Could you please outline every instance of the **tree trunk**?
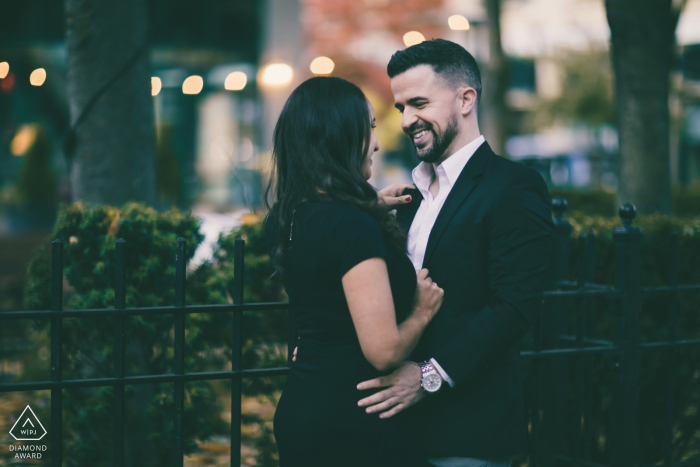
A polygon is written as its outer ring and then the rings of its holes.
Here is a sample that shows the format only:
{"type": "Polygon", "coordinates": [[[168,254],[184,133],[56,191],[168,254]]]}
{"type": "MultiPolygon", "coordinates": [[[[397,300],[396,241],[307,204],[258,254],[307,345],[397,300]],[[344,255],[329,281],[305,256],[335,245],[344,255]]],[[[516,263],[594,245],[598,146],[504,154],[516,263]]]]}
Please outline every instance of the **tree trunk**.
{"type": "Polygon", "coordinates": [[[607,17],[611,32],[612,59],[615,76],[618,130],[620,143],[618,203],[633,202],[640,213],[649,214],[656,212],[670,215],[671,209],[669,81],[669,75],[673,60],[676,24],[684,2],[675,2],[671,0],[606,0],[607,17]]]}
{"type": "Polygon", "coordinates": [[[150,73],[146,43],[148,19],[146,0],[66,0],[67,81],[71,120],[75,127],[75,149],[72,155],[72,169],[73,199],[90,202],[117,205],[133,200],[152,204],[156,201],[155,146],[153,103],[150,93],[150,73]],[[101,90],[105,90],[92,106],[91,101],[101,90]]]}
{"type": "Polygon", "coordinates": [[[507,59],[503,51],[501,41],[500,17],[501,11],[501,0],[485,0],[487,15],[489,40],[488,45],[489,54],[483,70],[482,99],[483,103],[479,108],[484,136],[496,154],[505,155],[504,148],[507,135],[507,122],[508,114],[505,101],[505,95],[508,89],[509,81],[509,72],[507,59]]]}
{"type": "MultiPolygon", "coordinates": [[[[156,202],[155,143],[153,101],[150,92],[150,69],[148,61],[147,34],[148,18],[146,0],[66,0],[67,87],[71,118],[75,138],[67,156],[71,157],[73,200],[122,206],[126,201],[140,201],[152,205],[156,202]]],[[[134,385],[127,402],[124,455],[125,465],[156,465],[155,450],[148,437],[157,431],[148,410],[154,398],[153,385],[134,385]]],[[[140,350],[144,346],[137,342],[128,342],[127,349],[130,364],[136,366],[140,374],[149,374],[148,364],[140,350]]]]}

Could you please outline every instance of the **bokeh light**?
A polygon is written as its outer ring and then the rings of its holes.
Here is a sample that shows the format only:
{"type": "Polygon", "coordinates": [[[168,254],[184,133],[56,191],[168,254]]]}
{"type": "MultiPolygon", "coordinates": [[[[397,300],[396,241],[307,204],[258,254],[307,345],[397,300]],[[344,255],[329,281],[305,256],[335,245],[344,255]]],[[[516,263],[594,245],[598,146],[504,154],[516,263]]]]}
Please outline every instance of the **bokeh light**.
{"type": "Polygon", "coordinates": [[[37,136],[37,130],[35,126],[31,124],[21,125],[11,142],[10,148],[11,152],[14,156],[23,156],[31,148],[35,141],[37,136]]]}
{"type": "Polygon", "coordinates": [[[47,74],[45,68],[38,68],[31,73],[30,78],[30,84],[34,86],[42,86],[46,79],[47,74]]]}
{"type": "Polygon", "coordinates": [[[9,64],[8,62],[0,62],[0,79],[4,79],[8,74],[10,69],[9,64]]]}
{"type": "Polygon", "coordinates": [[[158,77],[152,77],[151,79],[151,83],[152,87],[151,92],[152,96],[157,96],[161,90],[162,88],[162,83],[160,78],[158,77]]]}
{"type": "Polygon", "coordinates": [[[425,41],[425,37],[420,32],[416,31],[408,31],[403,37],[404,44],[408,47],[418,44],[425,41]]]}
{"type": "Polygon", "coordinates": [[[193,75],[185,79],[182,86],[182,90],[183,94],[194,95],[198,94],[202,91],[204,83],[202,77],[197,75],[193,75]]]}
{"type": "Polygon", "coordinates": [[[250,138],[244,137],[241,141],[241,153],[240,160],[243,162],[247,161],[253,156],[254,150],[254,144],[250,138]]]}
{"type": "Polygon", "coordinates": [[[293,71],[292,67],[284,63],[272,63],[265,67],[262,72],[262,78],[261,80],[263,84],[273,87],[279,87],[288,85],[293,80],[293,71]]]}
{"type": "Polygon", "coordinates": [[[323,56],[319,56],[312,61],[310,65],[310,69],[312,73],[319,75],[326,75],[331,74],[335,66],[334,62],[330,58],[323,56]]]}
{"type": "Polygon", "coordinates": [[[0,83],[0,90],[4,93],[9,93],[12,89],[14,87],[15,81],[15,77],[14,73],[10,72],[9,72],[6,77],[1,80],[0,83]]]}
{"type": "Polygon", "coordinates": [[[459,15],[453,15],[448,18],[448,24],[451,30],[469,30],[470,26],[469,22],[465,16],[459,15]]]}
{"type": "Polygon", "coordinates": [[[226,90],[232,91],[236,91],[243,90],[247,83],[247,77],[245,73],[238,71],[229,74],[226,78],[224,86],[226,90]]]}

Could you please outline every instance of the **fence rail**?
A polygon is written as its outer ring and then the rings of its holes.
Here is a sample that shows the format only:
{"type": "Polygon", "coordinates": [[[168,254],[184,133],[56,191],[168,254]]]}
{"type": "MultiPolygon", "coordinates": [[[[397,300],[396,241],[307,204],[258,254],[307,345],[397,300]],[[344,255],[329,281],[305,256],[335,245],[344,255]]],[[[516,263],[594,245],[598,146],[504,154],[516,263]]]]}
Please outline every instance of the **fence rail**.
{"type": "MultiPolygon", "coordinates": [[[[610,467],[632,467],[635,463],[640,354],[654,352],[666,353],[667,360],[666,410],[664,420],[664,465],[686,467],[700,464],[700,460],[675,464],[671,454],[675,383],[675,353],[677,348],[700,346],[700,339],[677,340],[677,297],[680,292],[700,291],[700,284],[679,285],[677,274],[678,242],[676,233],[671,234],[669,256],[671,260],[668,286],[640,287],[640,249],[641,231],[632,224],[636,214],[632,205],[625,205],[619,211],[624,225],[614,230],[615,256],[615,286],[592,283],[596,257],[595,238],[592,232],[578,238],[578,282],[569,281],[569,244],[572,227],[564,218],[566,200],[556,198],[552,203],[555,221],[550,268],[550,289],[544,293],[544,309],[560,311],[565,303],[575,300],[575,335],[567,334],[564,313],[548,313],[548,321],[538,316],[534,328],[534,350],[520,352],[522,357],[532,361],[534,370],[531,410],[531,440],[530,465],[549,467],[557,465],[609,467],[590,460],[591,418],[590,381],[592,356],[602,355],[613,360],[615,371],[611,424],[610,467]],[[665,341],[640,343],[640,316],[643,299],[666,296],[669,300],[668,335],[665,341]],[[612,340],[594,339],[587,335],[596,299],[604,299],[612,304],[615,326],[612,340]],[[573,412],[567,419],[566,368],[568,359],[575,361],[573,412]],[[571,454],[566,456],[562,449],[566,443],[563,426],[572,425],[571,454]]],[[[185,306],[186,242],[181,238],[176,241],[175,304],[170,307],[126,308],[125,270],[126,242],[119,238],[116,246],[115,309],[63,310],[63,245],[59,239],[52,242],[51,310],[0,312],[0,320],[50,318],[51,369],[49,381],[0,384],[0,393],[36,390],[51,390],[51,466],[62,466],[62,389],[113,386],[113,466],[124,466],[124,385],[174,383],[173,466],[182,467],[184,458],[183,417],[186,381],[231,380],[231,466],[240,467],[242,378],[287,374],[289,367],[242,370],[242,311],[262,312],[289,309],[288,303],[243,303],[244,268],[244,239],[236,238],[234,252],[234,277],[231,289],[234,304],[185,306]],[[62,378],[62,323],[65,318],[114,317],[114,377],[66,380],[62,378]],[[125,375],[125,337],[126,317],[171,314],[174,318],[174,365],[172,374],[133,376],[125,375]],[[184,372],[185,316],[192,313],[229,313],[233,316],[232,360],[231,371],[184,372]]],[[[297,335],[289,328],[288,355],[290,360],[297,335]]]]}

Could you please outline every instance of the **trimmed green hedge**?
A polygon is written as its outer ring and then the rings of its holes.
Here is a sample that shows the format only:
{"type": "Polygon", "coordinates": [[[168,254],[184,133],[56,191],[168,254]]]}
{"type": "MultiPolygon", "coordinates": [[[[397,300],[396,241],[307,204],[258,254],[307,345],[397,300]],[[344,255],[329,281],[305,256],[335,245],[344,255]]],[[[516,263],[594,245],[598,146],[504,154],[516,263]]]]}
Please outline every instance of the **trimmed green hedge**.
{"type": "MultiPolygon", "coordinates": [[[[579,211],[590,215],[594,215],[612,217],[616,215],[618,206],[615,194],[602,191],[581,192],[577,191],[561,190],[550,190],[550,196],[552,199],[556,197],[562,197],[568,201],[568,205],[571,211],[579,211]]],[[[700,216],[700,186],[674,189],[672,203],[672,212],[674,216],[683,217],[689,217],[700,216]]]]}

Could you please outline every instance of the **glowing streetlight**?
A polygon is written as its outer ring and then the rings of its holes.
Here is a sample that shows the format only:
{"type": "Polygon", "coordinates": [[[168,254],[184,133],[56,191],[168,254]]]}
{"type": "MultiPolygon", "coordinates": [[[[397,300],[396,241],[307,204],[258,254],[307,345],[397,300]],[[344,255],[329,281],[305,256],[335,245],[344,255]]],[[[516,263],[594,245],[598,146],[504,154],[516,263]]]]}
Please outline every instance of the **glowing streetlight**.
{"type": "Polygon", "coordinates": [[[4,79],[8,74],[10,69],[9,64],[8,62],[1,62],[0,65],[0,79],[4,79]]]}
{"type": "Polygon", "coordinates": [[[161,90],[162,88],[162,83],[160,78],[158,77],[152,77],[151,79],[151,83],[152,87],[151,92],[152,96],[157,96],[161,90]]]}
{"type": "Polygon", "coordinates": [[[236,91],[243,90],[247,83],[247,77],[245,73],[238,71],[229,74],[226,78],[224,86],[225,90],[236,91]]]}
{"type": "Polygon", "coordinates": [[[451,30],[469,30],[470,26],[469,21],[464,16],[460,15],[453,15],[448,18],[448,24],[451,30]]]}
{"type": "Polygon", "coordinates": [[[263,84],[273,87],[280,87],[288,85],[293,80],[293,69],[288,65],[284,63],[273,63],[266,66],[263,70],[261,80],[263,84]]]}
{"type": "Polygon", "coordinates": [[[182,90],[183,94],[194,95],[198,94],[202,91],[204,83],[202,77],[197,75],[193,75],[185,79],[182,86],[182,90]]]}
{"type": "Polygon", "coordinates": [[[30,84],[34,86],[42,86],[46,79],[47,74],[44,68],[40,68],[33,71],[30,76],[30,84]]]}
{"type": "Polygon", "coordinates": [[[408,47],[418,44],[425,41],[425,37],[420,32],[416,31],[408,31],[403,37],[404,44],[408,47]]]}
{"type": "Polygon", "coordinates": [[[333,70],[335,65],[333,61],[329,58],[324,56],[319,56],[312,61],[310,65],[310,69],[312,73],[319,75],[326,75],[331,74],[333,70]]]}

